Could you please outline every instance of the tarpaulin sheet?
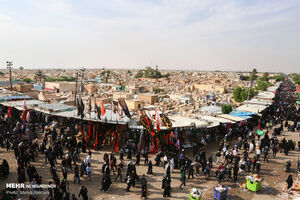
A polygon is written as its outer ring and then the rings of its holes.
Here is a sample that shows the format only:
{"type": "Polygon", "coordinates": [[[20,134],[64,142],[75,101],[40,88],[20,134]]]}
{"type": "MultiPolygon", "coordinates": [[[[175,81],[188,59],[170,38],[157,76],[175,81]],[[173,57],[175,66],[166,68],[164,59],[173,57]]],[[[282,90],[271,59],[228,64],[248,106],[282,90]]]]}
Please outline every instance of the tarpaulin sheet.
{"type": "Polygon", "coordinates": [[[231,115],[240,117],[245,116],[249,116],[256,115],[256,113],[246,112],[240,111],[235,110],[235,111],[230,112],[232,113],[228,113],[231,115]]]}

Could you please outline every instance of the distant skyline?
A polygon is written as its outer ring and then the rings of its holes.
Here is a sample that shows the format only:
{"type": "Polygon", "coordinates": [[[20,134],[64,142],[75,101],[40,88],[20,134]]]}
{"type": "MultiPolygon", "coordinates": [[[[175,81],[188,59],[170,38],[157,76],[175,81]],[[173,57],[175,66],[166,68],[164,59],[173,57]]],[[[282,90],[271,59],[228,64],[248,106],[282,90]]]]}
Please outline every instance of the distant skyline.
{"type": "Polygon", "coordinates": [[[28,68],[73,68],[80,67],[133,68],[138,69],[147,66],[158,66],[163,69],[185,70],[230,71],[250,71],[255,67],[258,71],[281,72],[293,72],[300,73],[300,0],[294,0],[180,0],[80,0],[0,0],[0,69],[6,68],[6,61],[13,61],[15,69],[21,66],[28,68]]]}

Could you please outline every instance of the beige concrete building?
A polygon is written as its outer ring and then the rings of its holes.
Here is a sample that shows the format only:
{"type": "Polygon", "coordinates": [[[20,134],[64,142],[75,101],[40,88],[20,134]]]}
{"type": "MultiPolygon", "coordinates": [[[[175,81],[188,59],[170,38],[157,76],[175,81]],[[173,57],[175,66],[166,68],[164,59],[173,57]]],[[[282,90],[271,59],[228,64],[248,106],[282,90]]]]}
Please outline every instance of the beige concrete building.
{"type": "Polygon", "coordinates": [[[113,99],[122,99],[123,98],[129,100],[129,99],[133,99],[134,95],[130,93],[122,92],[114,92],[113,95],[113,99]]]}
{"type": "Polygon", "coordinates": [[[143,103],[153,104],[159,101],[158,95],[148,94],[139,94],[138,96],[138,100],[145,102],[143,103]]]}
{"type": "Polygon", "coordinates": [[[16,91],[21,92],[23,93],[28,92],[32,90],[33,86],[32,84],[15,84],[14,86],[16,91]]]}
{"type": "Polygon", "coordinates": [[[133,111],[137,111],[141,109],[143,104],[143,102],[138,100],[133,100],[134,99],[130,100],[125,100],[125,101],[127,105],[129,110],[133,111]]]}
{"type": "Polygon", "coordinates": [[[224,93],[226,90],[224,86],[214,85],[216,84],[194,84],[194,88],[199,91],[216,91],[220,93],[224,93]]]}
{"type": "Polygon", "coordinates": [[[75,89],[75,84],[77,83],[73,82],[45,82],[45,88],[53,90],[56,92],[61,93],[59,92],[74,91],[75,89]]]}
{"type": "Polygon", "coordinates": [[[96,84],[84,84],[84,86],[83,86],[85,91],[90,94],[93,94],[97,92],[97,88],[96,84]]]}

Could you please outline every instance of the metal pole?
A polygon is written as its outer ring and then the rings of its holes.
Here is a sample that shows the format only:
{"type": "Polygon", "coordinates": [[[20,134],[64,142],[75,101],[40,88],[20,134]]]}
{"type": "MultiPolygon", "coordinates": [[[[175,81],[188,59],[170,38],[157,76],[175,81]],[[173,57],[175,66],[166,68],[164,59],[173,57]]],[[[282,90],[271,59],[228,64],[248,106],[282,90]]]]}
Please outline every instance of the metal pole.
{"type": "Polygon", "coordinates": [[[76,99],[77,94],[78,80],[79,73],[77,69],[76,75],[76,79],[75,90],[75,105],[74,106],[78,105],[77,104],[77,97],[76,99]]]}
{"type": "Polygon", "coordinates": [[[9,74],[10,88],[11,92],[13,90],[12,87],[12,67],[13,63],[14,62],[10,61],[5,62],[7,63],[7,67],[9,70],[9,74]]]}

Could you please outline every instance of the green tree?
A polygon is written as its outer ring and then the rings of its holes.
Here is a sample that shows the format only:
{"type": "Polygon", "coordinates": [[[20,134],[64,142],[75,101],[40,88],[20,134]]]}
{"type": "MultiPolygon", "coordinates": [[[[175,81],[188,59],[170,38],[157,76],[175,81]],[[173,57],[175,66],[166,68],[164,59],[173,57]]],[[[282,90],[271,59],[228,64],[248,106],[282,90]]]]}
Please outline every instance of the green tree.
{"type": "Polygon", "coordinates": [[[1,70],[0,72],[0,76],[3,76],[4,74],[1,70]]]}
{"type": "Polygon", "coordinates": [[[257,79],[257,71],[255,67],[252,71],[250,76],[249,79],[252,80],[252,81],[257,79]]]}
{"type": "Polygon", "coordinates": [[[232,112],[233,108],[232,110],[232,105],[230,104],[225,104],[223,105],[222,106],[222,113],[225,114],[230,114],[228,113],[232,112]]]}
{"type": "Polygon", "coordinates": [[[299,74],[293,73],[295,74],[291,74],[291,77],[294,82],[299,85],[300,85],[300,74],[299,74]]]}
{"type": "Polygon", "coordinates": [[[152,88],[152,91],[156,94],[160,93],[162,90],[158,87],[156,86],[152,88]]]}
{"type": "Polygon", "coordinates": [[[35,73],[34,78],[36,81],[43,82],[45,80],[46,76],[42,70],[37,70],[35,73]]]}
{"type": "Polygon", "coordinates": [[[31,83],[32,81],[33,80],[29,78],[25,78],[22,80],[26,83],[31,83]]]}
{"type": "Polygon", "coordinates": [[[23,70],[24,70],[24,67],[22,66],[18,69],[23,70]]]}
{"type": "Polygon", "coordinates": [[[46,76],[45,81],[48,82],[63,81],[72,82],[76,80],[76,78],[72,76],[66,76],[54,77],[46,76]]]}
{"type": "Polygon", "coordinates": [[[269,81],[269,73],[267,72],[266,71],[263,75],[262,80],[265,81],[269,81]]]}
{"type": "Polygon", "coordinates": [[[168,73],[165,74],[163,74],[162,77],[167,78],[171,75],[168,73]]]}
{"type": "Polygon", "coordinates": [[[278,75],[272,76],[271,75],[270,79],[275,79],[277,83],[279,81],[284,81],[285,77],[283,74],[278,75]]]}
{"type": "Polygon", "coordinates": [[[262,79],[258,79],[256,83],[257,84],[256,89],[259,90],[266,91],[267,89],[270,85],[270,83],[266,81],[265,81],[262,79]]]}
{"type": "Polygon", "coordinates": [[[245,81],[249,80],[249,76],[240,75],[240,80],[244,80],[245,81]]]}
{"type": "Polygon", "coordinates": [[[143,70],[139,70],[135,76],[135,78],[142,78],[143,76],[143,70]]]}
{"type": "Polygon", "coordinates": [[[242,102],[246,100],[247,100],[248,96],[248,92],[249,94],[249,99],[250,99],[257,94],[257,91],[253,88],[252,87],[249,91],[249,88],[236,87],[233,91],[233,97],[236,102],[242,102]]]}

